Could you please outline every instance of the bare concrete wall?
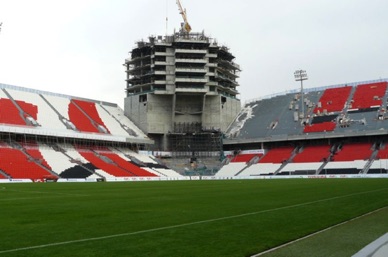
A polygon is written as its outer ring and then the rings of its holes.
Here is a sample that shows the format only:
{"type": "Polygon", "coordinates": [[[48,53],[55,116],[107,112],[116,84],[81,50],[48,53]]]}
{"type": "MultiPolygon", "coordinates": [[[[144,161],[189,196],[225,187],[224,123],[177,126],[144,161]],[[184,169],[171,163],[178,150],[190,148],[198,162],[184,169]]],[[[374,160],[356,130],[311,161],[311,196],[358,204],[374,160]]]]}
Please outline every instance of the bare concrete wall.
{"type": "Polygon", "coordinates": [[[196,123],[196,122],[200,123],[201,121],[202,112],[203,104],[203,95],[183,95],[177,94],[176,97],[176,103],[175,112],[176,110],[175,118],[175,122],[188,123],[196,123]]]}
{"type": "Polygon", "coordinates": [[[205,106],[202,119],[202,123],[203,127],[219,129],[220,128],[221,114],[221,100],[220,96],[207,96],[205,100],[205,106]]]}
{"type": "Polygon", "coordinates": [[[204,127],[209,128],[221,129],[221,131],[225,131],[229,125],[234,119],[240,111],[241,107],[241,103],[240,100],[225,97],[226,101],[222,102],[222,96],[217,96],[207,96],[205,102],[205,108],[203,116],[203,120],[202,122],[204,127]]]}
{"type": "Polygon", "coordinates": [[[147,114],[148,124],[148,128],[147,133],[166,133],[172,130],[172,113],[173,95],[155,95],[151,94],[148,96],[147,107],[148,107],[147,114]]]}
{"type": "Polygon", "coordinates": [[[147,129],[148,125],[146,117],[147,111],[147,103],[140,103],[139,99],[139,95],[133,95],[135,96],[130,96],[125,98],[124,101],[124,114],[138,126],[143,132],[147,133],[147,129]]]}
{"type": "Polygon", "coordinates": [[[226,98],[226,102],[222,105],[221,112],[221,129],[224,133],[226,131],[228,127],[234,120],[240,111],[241,109],[241,104],[240,100],[232,98],[226,98]]]}

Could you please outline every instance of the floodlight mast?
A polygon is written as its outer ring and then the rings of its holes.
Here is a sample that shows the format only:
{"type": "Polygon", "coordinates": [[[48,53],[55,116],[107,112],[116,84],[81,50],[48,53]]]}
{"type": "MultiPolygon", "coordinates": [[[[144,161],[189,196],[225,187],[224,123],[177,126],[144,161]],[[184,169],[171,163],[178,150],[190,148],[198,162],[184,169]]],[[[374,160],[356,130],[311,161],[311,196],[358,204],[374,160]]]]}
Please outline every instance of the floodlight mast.
{"type": "Polygon", "coordinates": [[[184,23],[182,27],[183,31],[187,32],[185,33],[190,33],[191,29],[192,31],[191,27],[188,22],[186,13],[186,9],[183,9],[182,5],[180,1],[181,0],[177,0],[176,2],[178,6],[179,10],[180,13],[184,21],[184,23]]]}
{"type": "Polygon", "coordinates": [[[303,120],[305,118],[304,105],[304,95],[303,84],[303,80],[307,80],[308,78],[306,71],[301,69],[294,72],[294,76],[296,81],[300,81],[301,83],[301,114],[303,120]]]}

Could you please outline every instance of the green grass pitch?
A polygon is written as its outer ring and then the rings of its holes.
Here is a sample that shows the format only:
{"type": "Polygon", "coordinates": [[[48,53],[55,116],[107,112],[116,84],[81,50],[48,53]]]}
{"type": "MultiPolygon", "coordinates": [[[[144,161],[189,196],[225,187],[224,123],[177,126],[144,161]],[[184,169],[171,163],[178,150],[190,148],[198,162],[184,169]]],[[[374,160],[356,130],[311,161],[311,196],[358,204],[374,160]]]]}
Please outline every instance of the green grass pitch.
{"type": "MultiPolygon", "coordinates": [[[[153,256],[250,256],[372,211],[388,206],[388,179],[283,179],[277,180],[176,181],[165,182],[87,183],[50,183],[0,184],[0,257],[29,256],[153,256]]],[[[370,242],[388,231],[387,213],[386,208],[375,214],[371,215],[361,220],[312,237],[289,248],[273,252],[267,256],[350,256],[370,242]],[[331,239],[335,244],[326,246],[331,239]]]]}

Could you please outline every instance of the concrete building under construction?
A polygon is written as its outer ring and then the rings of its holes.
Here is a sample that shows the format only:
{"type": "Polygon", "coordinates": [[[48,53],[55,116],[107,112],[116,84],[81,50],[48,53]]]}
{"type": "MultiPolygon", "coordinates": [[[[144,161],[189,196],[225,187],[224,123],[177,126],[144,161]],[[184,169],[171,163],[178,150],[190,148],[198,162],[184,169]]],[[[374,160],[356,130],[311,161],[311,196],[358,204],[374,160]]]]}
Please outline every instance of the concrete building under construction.
{"type": "Polygon", "coordinates": [[[240,101],[237,97],[239,85],[237,81],[241,67],[232,60],[236,59],[226,46],[219,45],[217,41],[207,36],[203,33],[192,33],[183,30],[168,36],[149,37],[147,41],[138,41],[130,53],[130,57],[125,60],[125,64],[127,77],[126,96],[124,103],[125,114],[155,141],[154,150],[185,151],[215,151],[221,149],[221,135],[228,127],[239,112],[241,107],[240,101]]]}

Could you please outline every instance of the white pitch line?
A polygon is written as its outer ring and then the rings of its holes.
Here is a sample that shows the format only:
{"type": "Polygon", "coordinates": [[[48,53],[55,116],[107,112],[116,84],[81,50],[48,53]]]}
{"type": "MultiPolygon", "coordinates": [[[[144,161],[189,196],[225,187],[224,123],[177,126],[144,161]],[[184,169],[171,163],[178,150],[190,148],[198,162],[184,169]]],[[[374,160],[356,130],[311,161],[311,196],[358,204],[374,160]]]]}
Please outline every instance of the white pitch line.
{"type": "Polygon", "coordinates": [[[30,250],[70,244],[86,242],[108,239],[120,237],[136,235],[159,231],[184,227],[201,224],[238,218],[271,212],[299,207],[313,204],[327,201],[349,197],[358,195],[367,194],[373,192],[388,190],[388,188],[379,189],[340,196],[333,197],[319,200],[286,206],[265,210],[223,217],[205,220],[193,222],[174,225],[156,228],[138,231],[110,235],[98,237],[87,238],[60,242],[40,245],[3,250],[0,251],[0,254],[30,250]]]}
{"type": "Polygon", "coordinates": [[[75,196],[88,196],[90,195],[80,194],[64,193],[57,192],[45,191],[34,191],[24,190],[20,190],[8,189],[6,188],[2,190],[6,191],[17,192],[28,193],[45,194],[50,194],[50,195],[54,194],[58,195],[75,196]]]}
{"type": "Polygon", "coordinates": [[[12,198],[0,199],[0,202],[9,201],[25,200],[29,200],[42,199],[54,198],[58,198],[60,196],[46,196],[44,197],[30,197],[16,198],[12,198]]]}

